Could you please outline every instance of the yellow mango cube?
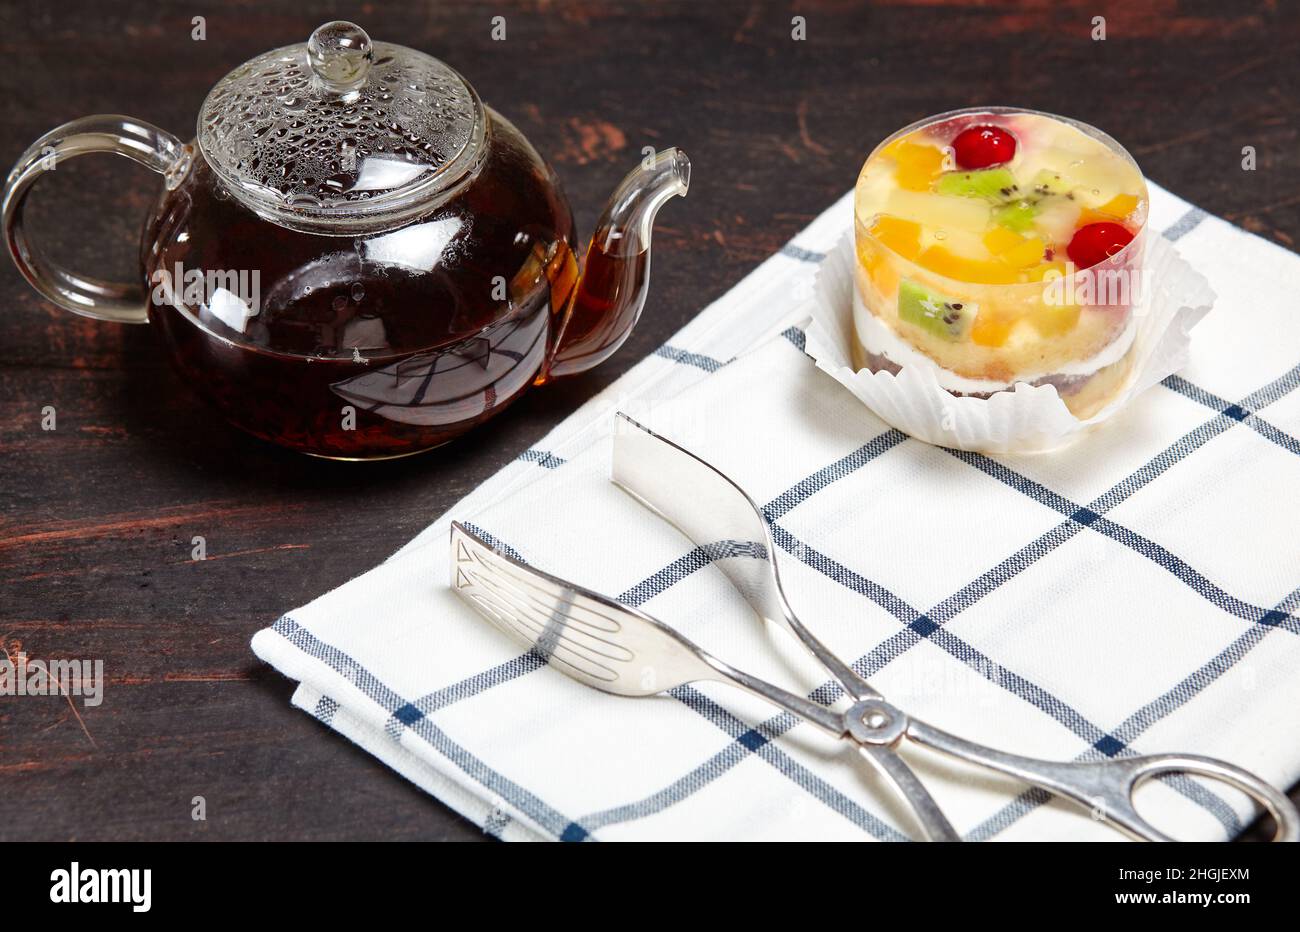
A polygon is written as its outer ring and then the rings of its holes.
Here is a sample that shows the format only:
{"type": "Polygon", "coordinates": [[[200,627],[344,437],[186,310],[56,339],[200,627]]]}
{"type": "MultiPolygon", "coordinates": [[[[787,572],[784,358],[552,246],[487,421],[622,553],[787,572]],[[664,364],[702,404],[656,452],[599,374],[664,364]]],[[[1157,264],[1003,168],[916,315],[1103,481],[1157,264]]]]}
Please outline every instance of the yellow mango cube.
{"type": "Polygon", "coordinates": [[[943,171],[943,152],[936,146],[900,141],[890,146],[896,162],[895,177],[897,184],[904,189],[914,191],[927,191],[936,177],[943,171]]]}
{"type": "MultiPolygon", "coordinates": [[[[900,273],[896,263],[883,263],[873,269],[869,273],[872,284],[880,296],[891,296],[896,295],[900,281],[900,273]]],[[[891,297],[886,297],[885,300],[895,300],[891,297]]]]}
{"type": "Polygon", "coordinates": [[[1074,328],[1080,316],[1081,308],[1077,305],[1056,305],[1044,304],[1034,309],[1028,318],[1033,327],[1044,337],[1054,337],[1063,335],[1074,328]]]}
{"type": "Polygon", "coordinates": [[[1004,345],[1015,322],[1014,318],[995,313],[992,308],[981,308],[972,325],[970,336],[972,341],[977,345],[989,347],[998,347],[1004,345]]]}
{"type": "Polygon", "coordinates": [[[909,260],[914,260],[920,252],[921,227],[918,223],[887,215],[879,215],[871,229],[872,235],[881,243],[901,256],[909,260]]]}
{"type": "Polygon", "coordinates": [[[1008,264],[1000,260],[979,261],[958,256],[943,246],[933,245],[922,251],[915,261],[921,266],[941,275],[964,282],[994,284],[1009,284],[1017,282],[1019,278],[1017,271],[1008,264]]]}
{"type": "Polygon", "coordinates": [[[987,249],[995,256],[999,256],[1024,242],[1026,238],[1004,226],[996,226],[983,235],[983,242],[987,249]]]}
{"type": "Polygon", "coordinates": [[[1028,268],[1038,264],[1043,261],[1046,246],[1042,239],[1036,236],[1032,236],[1025,239],[1020,243],[1002,253],[999,258],[1014,267],[1020,269],[1028,268]]]}
{"type": "Polygon", "coordinates": [[[1136,208],[1139,200],[1136,196],[1120,193],[1097,209],[1099,213],[1120,219],[1127,218],[1136,208]]]}
{"type": "Polygon", "coordinates": [[[1063,261],[1055,260],[1056,261],[1044,262],[1029,270],[1029,279],[1032,281],[1044,281],[1047,277],[1049,273],[1055,272],[1058,276],[1063,278],[1066,273],[1066,265],[1063,261]]]}
{"type": "MultiPolygon", "coordinates": [[[[1113,223],[1125,220],[1128,214],[1113,212],[1121,209],[1126,202],[1121,199],[1129,197],[1122,195],[1114,198],[1098,209],[1086,208],[1081,211],[1077,224],[1079,228],[1092,223],[1107,222],[1113,223]],[[1116,202],[1121,202],[1116,206],[1116,202]]],[[[1134,199],[1133,207],[1136,207],[1136,200],[1134,199]]]]}

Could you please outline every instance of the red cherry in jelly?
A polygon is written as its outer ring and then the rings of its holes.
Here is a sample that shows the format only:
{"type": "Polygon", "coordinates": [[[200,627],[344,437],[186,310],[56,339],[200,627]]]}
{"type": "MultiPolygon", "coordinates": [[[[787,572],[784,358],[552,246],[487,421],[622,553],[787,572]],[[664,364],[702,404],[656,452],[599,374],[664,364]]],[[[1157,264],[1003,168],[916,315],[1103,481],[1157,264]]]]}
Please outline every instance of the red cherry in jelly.
{"type": "Polygon", "coordinates": [[[1016,150],[1016,141],[1013,135],[1000,127],[986,125],[970,127],[958,134],[952,144],[957,165],[962,169],[979,169],[1008,162],[1014,157],[1016,150]]]}
{"type": "Polygon", "coordinates": [[[1077,268],[1083,269],[1091,267],[1113,256],[1125,248],[1133,239],[1133,234],[1121,224],[1110,222],[1096,222],[1084,226],[1076,230],[1067,248],[1067,254],[1077,268]]]}

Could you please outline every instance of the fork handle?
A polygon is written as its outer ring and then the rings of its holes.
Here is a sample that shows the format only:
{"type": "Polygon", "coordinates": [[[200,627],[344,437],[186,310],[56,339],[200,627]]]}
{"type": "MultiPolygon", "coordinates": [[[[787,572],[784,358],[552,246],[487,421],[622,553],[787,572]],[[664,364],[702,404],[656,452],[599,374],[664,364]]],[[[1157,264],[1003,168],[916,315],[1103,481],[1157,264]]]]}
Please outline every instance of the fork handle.
{"type": "Polygon", "coordinates": [[[1010,754],[962,739],[915,719],[909,720],[905,736],[930,749],[1004,773],[1073,801],[1100,814],[1100,818],[1141,840],[1174,841],[1139,814],[1133,803],[1135,788],[1148,780],[1164,773],[1181,772],[1225,783],[1245,793],[1272,815],[1277,825],[1273,841],[1300,841],[1300,813],[1284,794],[1254,774],[1224,761],[1198,755],[1162,754],[1096,761],[1054,762],[1010,754]]]}

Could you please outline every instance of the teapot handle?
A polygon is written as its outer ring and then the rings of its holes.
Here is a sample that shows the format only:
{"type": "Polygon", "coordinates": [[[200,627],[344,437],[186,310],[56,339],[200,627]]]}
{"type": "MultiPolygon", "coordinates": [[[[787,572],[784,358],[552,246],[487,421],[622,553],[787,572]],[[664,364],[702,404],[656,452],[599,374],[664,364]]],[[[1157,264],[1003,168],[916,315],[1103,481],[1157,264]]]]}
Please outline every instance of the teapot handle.
{"type": "Polygon", "coordinates": [[[108,282],[72,273],[41,255],[31,244],[24,229],[23,214],[30,187],[47,171],[54,169],[61,160],[90,153],[107,152],[123,155],[165,176],[169,190],[177,185],[190,165],[190,150],[178,139],[154,125],[119,115],[95,115],[69,122],[42,136],[22,155],[8,177],[3,200],[3,222],[5,238],[14,261],[27,281],[48,300],[67,310],[91,318],[130,323],[147,323],[148,309],[144,284],[108,282]]]}

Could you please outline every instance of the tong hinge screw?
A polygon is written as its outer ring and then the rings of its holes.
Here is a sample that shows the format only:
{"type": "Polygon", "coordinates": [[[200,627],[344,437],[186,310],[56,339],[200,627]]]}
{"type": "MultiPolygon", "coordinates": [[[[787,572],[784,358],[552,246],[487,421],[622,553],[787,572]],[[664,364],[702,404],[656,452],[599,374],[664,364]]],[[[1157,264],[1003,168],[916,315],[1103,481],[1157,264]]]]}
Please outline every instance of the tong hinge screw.
{"type": "Polygon", "coordinates": [[[852,737],[860,742],[875,745],[892,745],[902,737],[907,725],[906,715],[888,703],[878,700],[864,700],[856,703],[845,712],[845,721],[846,727],[852,737]]]}

